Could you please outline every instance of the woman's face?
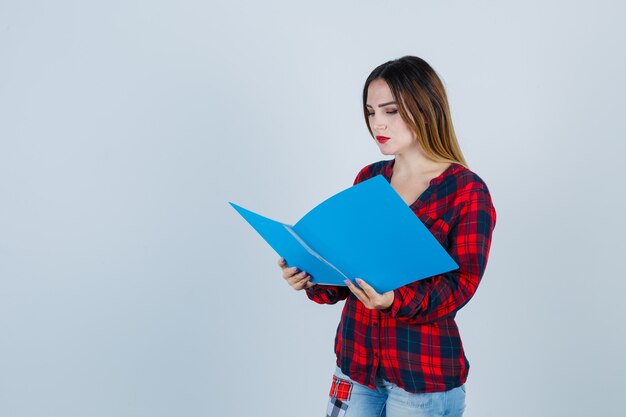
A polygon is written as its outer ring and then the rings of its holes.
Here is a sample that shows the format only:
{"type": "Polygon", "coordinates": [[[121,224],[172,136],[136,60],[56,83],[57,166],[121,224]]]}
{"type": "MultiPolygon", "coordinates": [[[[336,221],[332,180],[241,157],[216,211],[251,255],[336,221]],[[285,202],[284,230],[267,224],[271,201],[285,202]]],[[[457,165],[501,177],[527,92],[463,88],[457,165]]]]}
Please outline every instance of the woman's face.
{"type": "Polygon", "coordinates": [[[420,147],[415,136],[403,119],[398,111],[398,105],[395,101],[388,85],[383,79],[376,79],[371,82],[368,87],[367,100],[366,106],[368,111],[368,119],[370,128],[382,154],[389,155],[396,155],[411,148],[420,147]]]}

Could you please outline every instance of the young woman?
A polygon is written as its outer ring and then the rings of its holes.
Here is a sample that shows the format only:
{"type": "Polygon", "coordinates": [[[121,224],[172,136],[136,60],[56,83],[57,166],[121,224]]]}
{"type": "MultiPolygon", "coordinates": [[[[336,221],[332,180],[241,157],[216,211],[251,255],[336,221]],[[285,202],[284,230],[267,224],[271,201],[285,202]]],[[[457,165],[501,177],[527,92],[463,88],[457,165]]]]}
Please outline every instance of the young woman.
{"type": "Polygon", "coordinates": [[[443,84],[429,64],[417,57],[406,56],[385,63],[374,69],[367,79],[363,91],[363,109],[369,132],[383,155],[393,155],[393,159],[380,161],[364,167],[355,178],[355,184],[380,174],[386,179],[460,266],[457,270],[418,281],[380,295],[363,280],[346,281],[346,286],[315,285],[308,274],[280,259],[283,277],[296,290],[304,289],[311,300],[321,304],[332,304],[346,299],[335,340],[336,368],[332,382],[327,415],[349,417],[462,416],[465,408],[465,384],[469,368],[454,316],[474,295],[486,266],[496,215],[486,183],[468,168],[457,142],[443,84]]]}

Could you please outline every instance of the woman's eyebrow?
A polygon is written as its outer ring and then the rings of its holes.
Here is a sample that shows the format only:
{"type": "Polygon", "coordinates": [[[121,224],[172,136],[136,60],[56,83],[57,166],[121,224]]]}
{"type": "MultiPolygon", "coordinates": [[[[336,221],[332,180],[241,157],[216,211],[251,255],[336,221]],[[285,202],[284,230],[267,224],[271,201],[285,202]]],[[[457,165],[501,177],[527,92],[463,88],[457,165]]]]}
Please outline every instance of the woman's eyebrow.
{"type": "MultiPolygon", "coordinates": [[[[378,105],[378,107],[381,107],[392,104],[396,104],[396,101],[390,101],[392,102],[383,103],[378,105]]],[[[366,104],[366,107],[370,107],[371,108],[372,106],[368,104],[366,104]]]]}

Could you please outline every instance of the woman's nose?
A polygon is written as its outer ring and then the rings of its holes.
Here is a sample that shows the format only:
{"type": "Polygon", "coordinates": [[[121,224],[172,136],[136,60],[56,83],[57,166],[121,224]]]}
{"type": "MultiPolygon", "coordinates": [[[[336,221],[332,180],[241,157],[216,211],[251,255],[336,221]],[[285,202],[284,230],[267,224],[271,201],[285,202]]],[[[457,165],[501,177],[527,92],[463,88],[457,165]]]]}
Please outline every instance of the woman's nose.
{"type": "Polygon", "coordinates": [[[386,128],[386,124],[385,122],[379,119],[377,121],[376,118],[373,122],[373,128],[377,130],[383,130],[386,128]]]}

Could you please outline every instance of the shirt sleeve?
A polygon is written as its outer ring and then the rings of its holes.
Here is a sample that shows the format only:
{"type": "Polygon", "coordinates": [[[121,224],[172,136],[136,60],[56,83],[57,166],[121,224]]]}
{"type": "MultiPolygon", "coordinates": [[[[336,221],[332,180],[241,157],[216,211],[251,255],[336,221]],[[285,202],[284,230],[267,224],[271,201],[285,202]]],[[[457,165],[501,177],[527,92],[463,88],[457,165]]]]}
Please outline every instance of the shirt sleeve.
{"type": "Polygon", "coordinates": [[[318,284],[305,290],[308,298],[313,301],[319,304],[334,304],[341,300],[346,299],[350,292],[348,288],[346,287],[327,285],[320,285],[318,284]]]}
{"type": "Polygon", "coordinates": [[[492,232],[496,221],[496,213],[487,190],[479,189],[471,192],[469,197],[460,209],[458,223],[450,230],[449,239],[449,253],[459,266],[457,270],[414,282],[394,290],[394,300],[391,306],[381,312],[395,318],[407,318],[419,323],[433,322],[449,316],[453,316],[458,310],[466,304],[475,293],[486,267],[491,241],[492,232]]]}
{"type": "MultiPolygon", "coordinates": [[[[320,304],[334,304],[341,300],[346,299],[350,293],[350,291],[347,287],[328,285],[316,285],[306,289],[306,293],[309,299],[320,304]]],[[[366,166],[357,175],[353,183],[354,186],[365,179],[368,175],[370,166],[366,166]]]]}

